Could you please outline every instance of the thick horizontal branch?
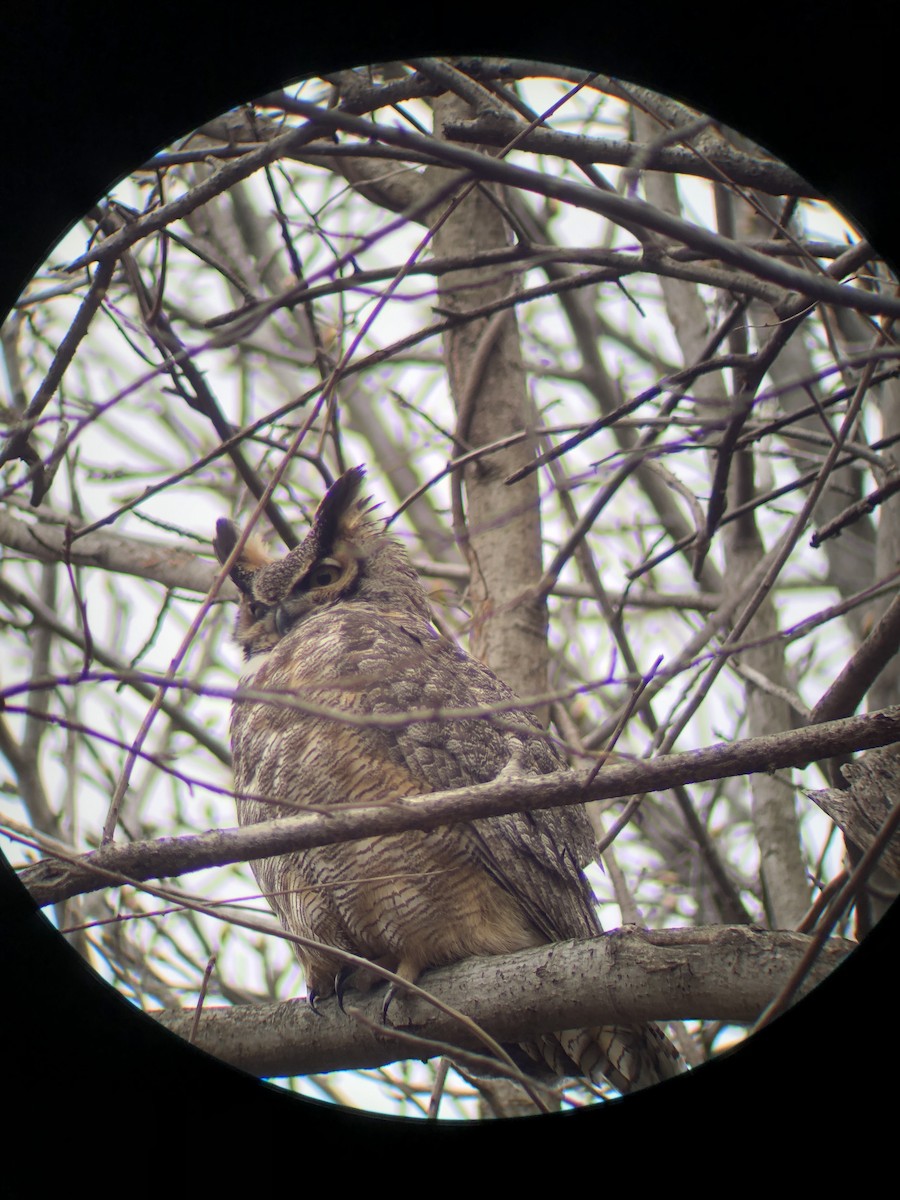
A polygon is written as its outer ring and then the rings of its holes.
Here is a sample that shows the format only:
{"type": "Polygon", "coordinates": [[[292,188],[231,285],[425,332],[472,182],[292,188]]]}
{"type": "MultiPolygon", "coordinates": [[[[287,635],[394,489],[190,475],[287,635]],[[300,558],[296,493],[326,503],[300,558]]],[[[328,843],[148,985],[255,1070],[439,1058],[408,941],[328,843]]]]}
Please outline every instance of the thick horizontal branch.
{"type": "Polygon", "coordinates": [[[112,845],[70,861],[48,859],[25,869],[20,876],[40,906],[51,904],[122,881],[142,881],[339,842],[414,829],[426,829],[480,817],[634,795],[707,780],[802,766],[823,758],[900,741],[900,705],[882,711],[810,727],[650,760],[608,765],[589,783],[590,772],[561,772],[538,777],[507,775],[487,784],[390,801],[384,805],[351,806],[185,837],[112,845]]]}
{"type": "MultiPolygon", "coordinates": [[[[798,174],[780,161],[756,158],[742,153],[723,143],[704,145],[702,155],[680,145],[645,145],[608,138],[589,137],[537,128],[527,134],[517,142],[516,150],[564,157],[576,163],[600,163],[690,175],[717,181],[728,181],[775,195],[786,195],[822,199],[822,194],[798,174]]],[[[444,135],[449,139],[467,143],[504,147],[521,131],[523,125],[511,118],[492,115],[465,122],[449,122],[444,127],[444,135]]]]}
{"type": "MultiPolygon", "coordinates": [[[[209,558],[174,545],[100,529],[78,536],[68,544],[65,524],[58,519],[51,521],[26,521],[0,509],[0,544],[34,560],[45,562],[69,562],[80,567],[94,567],[114,573],[148,579],[167,587],[206,595],[221,568],[210,553],[209,558]]],[[[667,594],[630,590],[624,593],[610,592],[613,603],[639,608],[675,607],[712,611],[721,603],[721,597],[702,593],[667,594]]],[[[414,559],[413,564],[422,576],[455,580],[463,588],[468,585],[469,573],[464,565],[414,559]]],[[[552,594],[579,599],[592,599],[596,595],[589,588],[577,585],[559,585],[552,594]]],[[[236,599],[238,594],[231,581],[224,581],[219,593],[220,599],[236,599]]]]}
{"type": "MultiPolygon", "coordinates": [[[[425,974],[419,983],[439,1000],[469,1017],[501,1043],[516,1042],[547,1031],[653,1020],[706,1019],[751,1024],[784,987],[812,940],[794,932],[771,932],[740,926],[654,931],[623,929],[593,939],[561,943],[496,958],[475,958],[425,974]]],[[[197,1029],[195,1044],[227,1062],[261,1076],[280,1076],[372,1067],[411,1057],[425,1057],[428,1051],[391,1038],[389,1028],[379,1031],[383,988],[368,995],[345,993],[346,1007],[361,1011],[365,1024],[340,1011],[335,1000],[321,1001],[318,1017],[303,1001],[203,1010],[197,1029]]],[[[419,996],[395,999],[389,1014],[393,1025],[422,1039],[484,1052],[484,1046],[458,1021],[419,996]]],[[[836,938],[825,945],[806,982],[803,995],[826,977],[854,946],[836,938]]],[[[188,1039],[194,1018],[193,1009],[152,1014],[170,1030],[188,1039]]]]}
{"type": "MultiPolygon", "coordinates": [[[[193,552],[162,543],[114,533],[108,530],[98,530],[71,541],[67,527],[61,523],[23,521],[8,512],[0,511],[0,544],[39,562],[67,562],[80,567],[92,567],[152,580],[168,587],[176,587],[205,594],[221,568],[193,552]]],[[[230,582],[219,593],[225,597],[237,596],[230,582]]]]}

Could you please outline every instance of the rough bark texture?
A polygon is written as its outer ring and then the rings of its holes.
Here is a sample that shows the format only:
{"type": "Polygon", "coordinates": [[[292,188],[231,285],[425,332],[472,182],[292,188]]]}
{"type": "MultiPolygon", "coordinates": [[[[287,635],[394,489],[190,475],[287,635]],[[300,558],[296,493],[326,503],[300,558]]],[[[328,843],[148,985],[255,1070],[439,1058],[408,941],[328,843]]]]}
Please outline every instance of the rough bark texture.
{"type": "MultiPolygon", "coordinates": [[[[809,797],[835,821],[849,841],[865,853],[871,847],[888,819],[900,803],[900,746],[896,744],[862,754],[852,763],[844,765],[842,772],[848,786],[844,788],[831,788],[806,793],[809,797]]],[[[884,848],[881,862],[884,874],[889,875],[894,886],[900,878],[900,839],[895,835],[884,848]]]]}
{"type": "MultiPolygon", "coordinates": [[[[545,599],[527,595],[541,576],[541,529],[537,474],[533,474],[510,488],[503,485],[504,478],[533,459],[533,447],[528,441],[481,458],[464,468],[466,520],[463,548],[470,566],[470,599],[473,621],[471,648],[474,655],[484,661],[522,697],[540,695],[546,688],[548,654],[546,637],[547,619],[545,599]]],[[[517,319],[512,309],[458,327],[444,335],[444,349],[450,386],[457,415],[456,437],[458,452],[483,447],[526,428],[528,401],[517,319]]],[[[507,245],[511,239],[498,188],[483,183],[472,190],[435,234],[434,248],[437,255],[475,257],[482,251],[507,245]]],[[[439,293],[441,309],[458,314],[509,295],[515,288],[514,278],[500,271],[482,268],[451,273],[442,278],[439,293]]],[[[435,106],[435,128],[439,133],[444,122],[469,116],[468,106],[453,94],[440,97],[435,106]]]]}
{"type": "MultiPolygon", "coordinates": [[[[575,941],[499,958],[474,958],[453,967],[428,972],[421,984],[444,1005],[461,1012],[502,1043],[524,1039],[554,1025],[606,1024],[627,1008],[630,1019],[709,1017],[743,1023],[753,1022],[785,985],[812,941],[805,935],[724,926],[660,931],[620,930],[589,941],[575,941]]],[[[333,1001],[323,1002],[321,1017],[300,1003],[204,1010],[197,1027],[196,1045],[238,1067],[262,1075],[277,1076],[376,1066],[401,1059],[441,1054],[450,1044],[484,1054],[486,1046],[459,1020],[418,995],[395,1001],[391,1027],[380,1026],[381,994],[355,1004],[350,1022],[333,1001]],[[405,1033],[422,1040],[417,1043],[403,1038],[405,1033]]],[[[801,996],[826,977],[854,946],[836,938],[830,941],[808,976],[801,996]]],[[[153,1014],[166,1028],[189,1038],[194,1014],[180,1011],[153,1014]]]]}
{"type": "MultiPolygon", "coordinates": [[[[800,847],[795,791],[790,782],[790,773],[777,775],[754,774],[750,778],[753,817],[758,839],[760,856],[759,869],[770,927],[777,929],[795,929],[809,909],[811,897],[800,847]]],[[[769,736],[791,728],[793,715],[787,702],[753,683],[749,683],[747,699],[747,729],[752,736],[769,736]]],[[[783,651],[779,643],[772,642],[749,649],[740,659],[777,687],[786,686],[783,651]]],[[[736,537],[727,539],[729,567],[735,579],[745,578],[762,556],[762,545],[755,536],[749,543],[741,540],[738,521],[735,527],[736,537]]],[[[774,634],[779,624],[773,603],[763,603],[747,631],[748,638],[764,639],[774,634]]]]}

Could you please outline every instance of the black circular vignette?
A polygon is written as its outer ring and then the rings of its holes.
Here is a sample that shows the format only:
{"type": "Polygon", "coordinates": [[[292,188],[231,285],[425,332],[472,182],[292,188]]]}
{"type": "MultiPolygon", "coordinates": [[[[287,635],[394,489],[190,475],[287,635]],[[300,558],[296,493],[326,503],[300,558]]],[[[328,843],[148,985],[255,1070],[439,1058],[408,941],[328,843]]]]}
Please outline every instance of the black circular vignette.
{"type": "MultiPolygon", "coordinates": [[[[568,1155],[558,1182],[617,1181],[639,1171],[642,1183],[740,1153],[746,1173],[784,1172],[769,1156],[769,1139],[803,1150],[802,1172],[837,1137],[845,1150],[863,1136],[871,1147],[891,1114],[881,1095],[900,1066],[900,1053],[888,1024],[894,985],[891,967],[900,918],[896,907],[848,962],[804,1002],[732,1057],[630,1101],[550,1118],[456,1126],[393,1121],[306,1102],[234,1071],[172,1037],[103,983],[39,914],[4,860],[0,862],[4,1080],[13,1108],[0,1174],[12,1188],[85,1175],[141,1196],[152,1181],[202,1182],[208,1187],[293,1178],[307,1190],[321,1178],[336,1186],[426,1187],[455,1160],[438,1159],[449,1138],[475,1138],[472,1149],[511,1151],[495,1164],[507,1185],[532,1168],[527,1149],[559,1146],[568,1155]],[[637,1162],[621,1148],[642,1150],[637,1162]]],[[[827,9],[800,3],[778,12],[654,4],[559,14],[566,27],[548,31],[549,13],[516,20],[457,6],[436,32],[419,15],[398,10],[314,10],[278,3],[250,9],[201,4],[140,6],[130,18],[115,6],[70,1],[19,6],[4,16],[6,51],[2,89],[6,159],[0,178],[0,226],[5,232],[0,312],[5,310],[60,235],[117,179],[164,144],[230,106],[311,71],[429,53],[494,53],[593,67],[685,99],[752,137],[821,187],[895,263],[894,170],[887,141],[894,74],[888,38],[872,38],[852,56],[856,31],[828,24],[827,9]]],[[[462,1184],[478,1160],[458,1160],[462,1184]]]]}

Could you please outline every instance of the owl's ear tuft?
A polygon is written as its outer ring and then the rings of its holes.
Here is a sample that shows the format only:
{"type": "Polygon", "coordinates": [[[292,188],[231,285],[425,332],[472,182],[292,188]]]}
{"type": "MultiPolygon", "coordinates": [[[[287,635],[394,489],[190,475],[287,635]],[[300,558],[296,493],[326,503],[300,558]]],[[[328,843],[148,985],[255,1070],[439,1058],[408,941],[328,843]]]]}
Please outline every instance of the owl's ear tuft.
{"type": "Polygon", "coordinates": [[[335,542],[342,525],[352,520],[353,508],[365,475],[365,469],[362,465],[349,469],[333,483],[319,505],[313,523],[316,539],[321,552],[326,552],[335,542]]]}
{"type": "Polygon", "coordinates": [[[216,533],[212,540],[213,549],[220,564],[224,564],[237,543],[239,532],[237,525],[233,522],[225,518],[220,518],[216,523],[216,533]]]}
{"type": "MultiPolygon", "coordinates": [[[[240,556],[232,567],[230,574],[233,581],[240,591],[246,595],[252,595],[252,580],[257,571],[273,560],[267,551],[261,538],[255,534],[251,534],[244,546],[240,556]]],[[[216,532],[212,543],[215,554],[221,564],[225,563],[235,547],[240,536],[239,527],[232,521],[222,517],[216,524],[216,532]]]]}

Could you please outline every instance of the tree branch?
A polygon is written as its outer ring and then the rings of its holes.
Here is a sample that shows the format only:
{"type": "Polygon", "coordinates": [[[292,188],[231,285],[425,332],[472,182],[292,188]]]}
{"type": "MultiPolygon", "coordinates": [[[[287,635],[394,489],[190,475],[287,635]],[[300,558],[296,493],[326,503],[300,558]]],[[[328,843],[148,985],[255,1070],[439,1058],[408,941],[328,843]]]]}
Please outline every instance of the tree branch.
{"type": "MultiPolygon", "coordinates": [[[[535,192],[597,213],[616,223],[638,225],[809,298],[878,315],[900,315],[900,299],[839,284],[824,276],[817,276],[765,256],[744,245],[663,212],[645,202],[517,166],[448,142],[438,142],[428,136],[382,125],[332,109],[327,110],[279,92],[263,98],[260,102],[309,119],[314,126],[330,130],[342,130],[405,148],[421,149],[439,155],[447,165],[471,171],[476,177],[535,192]]],[[[75,266],[101,256],[96,251],[83,256],[75,266]]]]}
{"type": "MultiPolygon", "coordinates": [[[[778,196],[787,195],[821,198],[821,192],[780,161],[755,158],[723,143],[704,147],[703,157],[683,146],[651,145],[570,134],[547,129],[535,129],[525,135],[517,144],[517,150],[538,154],[549,154],[564,157],[575,163],[601,163],[632,167],[639,164],[642,170],[662,171],[720,181],[726,178],[734,183],[778,196]]],[[[474,120],[447,123],[444,127],[445,136],[451,140],[472,144],[504,146],[522,129],[522,125],[511,118],[494,113],[474,120]]]]}
{"type": "MultiPolygon", "coordinates": [[[[40,562],[64,562],[83,567],[97,567],[118,574],[125,574],[152,580],[168,587],[175,587],[206,594],[220,569],[211,560],[202,558],[193,550],[184,550],[174,545],[98,530],[71,541],[68,526],[62,523],[27,522],[0,510],[0,544],[40,562]]],[[[221,597],[230,598],[237,594],[227,580],[220,591],[221,597]]]]}
{"type": "Polygon", "coordinates": [[[564,772],[533,778],[500,778],[488,784],[397,800],[386,806],[342,806],[327,813],[302,814],[235,829],[215,830],[194,836],[113,845],[69,861],[47,859],[24,870],[20,877],[39,905],[44,906],[121,881],[141,881],[323,845],[415,829],[424,829],[485,816],[619,797],[666,789],[677,785],[804,765],[822,758],[900,741],[900,705],[880,712],[730,744],[722,743],[697,751],[605,767],[588,786],[589,772],[564,772]]]}
{"type": "MultiPolygon", "coordinates": [[[[590,940],[565,942],[496,958],[475,958],[427,973],[422,979],[428,991],[448,1007],[462,1011],[501,1043],[516,1043],[550,1030],[671,1019],[713,1019],[750,1024],[784,986],[812,939],[808,936],[791,932],[769,932],[738,925],[658,931],[625,928],[590,940]]],[[[360,1022],[340,1012],[335,999],[319,1002],[320,1016],[302,1002],[204,1009],[194,1044],[239,1068],[267,1077],[379,1066],[411,1056],[407,1041],[391,1039],[392,1026],[379,1026],[383,994],[380,988],[370,995],[346,994],[346,1004],[360,1012],[360,1022]]],[[[418,996],[395,999],[390,1015],[400,1030],[411,1030],[424,1042],[448,1043],[483,1053],[484,1047],[461,1023],[418,996]]],[[[809,973],[804,994],[821,982],[853,948],[853,942],[832,938],[809,973]]],[[[191,1009],[153,1013],[160,1024],[188,1039],[196,1013],[191,1009]]],[[[414,1052],[418,1058],[428,1051],[420,1045],[414,1052]]]]}

